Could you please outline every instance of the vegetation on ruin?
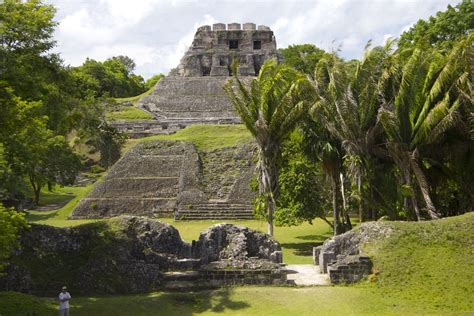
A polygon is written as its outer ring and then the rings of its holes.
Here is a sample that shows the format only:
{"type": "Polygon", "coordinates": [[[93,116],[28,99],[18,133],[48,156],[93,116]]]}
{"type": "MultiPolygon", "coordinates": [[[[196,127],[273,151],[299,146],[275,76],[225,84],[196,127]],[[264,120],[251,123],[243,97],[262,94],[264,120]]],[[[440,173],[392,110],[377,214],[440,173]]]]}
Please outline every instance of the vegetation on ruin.
{"type": "Polygon", "coordinates": [[[167,135],[157,135],[139,139],[132,139],[128,141],[126,148],[130,148],[138,142],[158,140],[165,140],[186,141],[191,142],[195,145],[197,149],[205,151],[209,150],[213,150],[225,147],[230,147],[245,143],[250,142],[252,138],[250,134],[243,125],[191,125],[173,134],[167,135]]]}

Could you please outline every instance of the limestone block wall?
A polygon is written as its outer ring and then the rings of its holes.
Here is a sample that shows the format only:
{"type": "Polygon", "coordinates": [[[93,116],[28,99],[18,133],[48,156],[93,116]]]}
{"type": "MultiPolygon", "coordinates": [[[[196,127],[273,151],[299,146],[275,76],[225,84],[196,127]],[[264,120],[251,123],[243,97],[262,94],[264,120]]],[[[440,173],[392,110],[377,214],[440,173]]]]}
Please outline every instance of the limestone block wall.
{"type": "Polygon", "coordinates": [[[346,256],[342,255],[339,255],[336,261],[328,266],[328,271],[330,279],[332,284],[345,283],[354,283],[359,281],[363,278],[371,273],[373,265],[369,257],[365,256],[357,255],[350,255],[346,256]]]}
{"type": "Polygon", "coordinates": [[[138,102],[138,106],[154,115],[161,124],[181,124],[184,126],[189,124],[204,123],[239,123],[240,119],[228,98],[223,88],[228,79],[227,77],[222,78],[218,77],[198,77],[194,78],[172,77],[166,77],[159,81],[151,95],[144,97],[138,102]]]}
{"type": "Polygon", "coordinates": [[[73,211],[71,218],[98,218],[111,217],[123,214],[184,218],[177,215],[178,210],[193,208],[193,219],[246,218],[253,218],[252,203],[253,193],[250,188],[250,180],[254,170],[250,145],[246,145],[221,149],[207,152],[198,152],[192,143],[173,141],[152,141],[139,143],[127,153],[113,166],[105,177],[97,182],[93,190],[81,200],[73,211]]]}
{"type": "Polygon", "coordinates": [[[71,218],[86,218],[109,217],[124,214],[168,216],[172,216],[177,206],[177,195],[179,191],[179,183],[181,167],[184,161],[187,145],[181,142],[174,142],[156,141],[154,142],[143,142],[133,148],[111,168],[106,177],[101,182],[97,183],[91,193],[81,200],[72,213],[71,218]]]}

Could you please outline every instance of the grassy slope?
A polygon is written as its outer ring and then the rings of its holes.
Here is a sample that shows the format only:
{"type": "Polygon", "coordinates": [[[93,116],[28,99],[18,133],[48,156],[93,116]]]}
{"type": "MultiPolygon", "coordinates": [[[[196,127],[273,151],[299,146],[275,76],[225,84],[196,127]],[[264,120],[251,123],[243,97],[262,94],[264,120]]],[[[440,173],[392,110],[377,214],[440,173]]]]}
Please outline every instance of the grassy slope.
{"type": "Polygon", "coordinates": [[[212,150],[225,147],[234,146],[241,143],[248,142],[253,138],[247,130],[244,125],[192,125],[173,134],[169,135],[157,135],[145,138],[128,140],[127,149],[139,142],[157,140],[171,140],[188,141],[194,143],[199,150],[212,150]]]}
{"type": "Polygon", "coordinates": [[[389,223],[398,231],[395,235],[382,241],[368,245],[365,250],[373,258],[376,271],[380,272],[376,284],[379,291],[387,293],[387,298],[408,301],[413,307],[420,303],[430,303],[431,307],[455,311],[470,311],[474,313],[474,302],[472,294],[474,289],[474,213],[469,213],[464,215],[440,220],[417,223],[413,222],[397,222],[389,223]]]}
{"type": "Polygon", "coordinates": [[[154,118],[151,114],[136,107],[138,100],[143,97],[151,94],[155,87],[152,88],[137,96],[125,98],[114,98],[115,101],[119,103],[127,102],[131,102],[134,106],[122,106],[120,111],[116,111],[110,112],[106,114],[107,119],[112,121],[115,120],[141,120],[152,119],[154,118]]]}

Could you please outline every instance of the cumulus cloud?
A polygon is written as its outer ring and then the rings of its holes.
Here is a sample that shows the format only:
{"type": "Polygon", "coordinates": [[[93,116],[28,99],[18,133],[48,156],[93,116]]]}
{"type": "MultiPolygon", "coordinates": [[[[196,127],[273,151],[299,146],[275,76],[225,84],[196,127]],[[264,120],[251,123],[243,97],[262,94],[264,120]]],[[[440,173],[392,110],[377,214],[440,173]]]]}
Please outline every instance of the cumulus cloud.
{"type": "Polygon", "coordinates": [[[46,0],[58,8],[56,19],[59,23],[55,36],[58,42],[57,50],[68,64],[79,65],[88,57],[101,60],[118,55],[127,55],[134,59],[137,65],[137,72],[145,77],[161,72],[167,73],[171,68],[175,67],[192,41],[197,26],[215,23],[250,22],[272,26],[279,47],[285,47],[291,44],[312,43],[326,50],[340,49],[344,58],[358,58],[362,55],[364,47],[370,39],[375,44],[382,44],[388,37],[396,37],[415,23],[419,18],[426,18],[445,8],[449,4],[455,5],[457,1],[447,0],[316,0],[312,1],[298,0],[224,0],[220,1],[212,0],[83,0],[79,1],[61,0],[46,0]]]}

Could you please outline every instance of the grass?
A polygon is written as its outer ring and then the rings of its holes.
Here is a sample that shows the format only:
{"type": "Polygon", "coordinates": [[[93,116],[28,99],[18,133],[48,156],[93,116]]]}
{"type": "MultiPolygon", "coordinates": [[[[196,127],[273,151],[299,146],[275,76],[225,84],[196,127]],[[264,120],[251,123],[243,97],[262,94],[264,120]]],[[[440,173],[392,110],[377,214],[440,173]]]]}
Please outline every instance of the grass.
{"type": "MultiPolygon", "coordinates": [[[[331,231],[329,226],[321,220],[315,220],[312,225],[305,223],[299,226],[285,227],[274,227],[274,238],[279,241],[283,249],[283,256],[285,263],[292,264],[308,264],[312,263],[312,248],[321,244],[325,240],[331,236],[331,231]]],[[[190,242],[198,239],[200,233],[213,225],[224,221],[176,221],[172,219],[162,219],[178,229],[183,240],[190,242]]],[[[266,222],[255,220],[241,220],[239,221],[225,221],[225,222],[248,227],[255,230],[266,232],[267,226],[266,222]]]]}
{"type": "Polygon", "coordinates": [[[244,125],[192,125],[181,130],[174,134],[168,135],[157,135],[149,137],[129,140],[127,147],[127,149],[141,141],[166,140],[170,140],[187,141],[191,142],[200,150],[206,151],[207,150],[213,150],[225,147],[235,146],[235,145],[251,141],[252,137],[245,127],[244,125]]]}
{"type": "Polygon", "coordinates": [[[135,106],[137,101],[141,98],[149,95],[153,92],[154,88],[154,86],[148,90],[139,95],[131,97],[121,98],[113,98],[114,100],[115,101],[119,103],[128,102],[132,102],[134,105],[135,106]]]}
{"type": "Polygon", "coordinates": [[[30,223],[42,224],[60,227],[64,227],[73,226],[96,221],[98,220],[68,220],[68,217],[81,198],[82,198],[93,189],[93,183],[83,187],[76,186],[70,187],[63,187],[52,193],[48,192],[44,192],[46,199],[41,203],[45,203],[49,198],[49,202],[55,203],[61,200],[65,199],[64,195],[70,200],[64,206],[56,210],[48,211],[28,211],[26,218],[30,223]]]}
{"type": "Polygon", "coordinates": [[[274,315],[339,315],[456,315],[457,313],[448,311],[440,313],[433,307],[425,306],[411,306],[402,301],[395,302],[377,293],[372,289],[368,288],[362,289],[355,287],[323,287],[301,288],[249,286],[245,287],[227,288],[213,291],[206,291],[191,293],[183,293],[157,292],[140,295],[97,297],[87,297],[73,298],[71,308],[71,314],[78,315],[91,315],[100,316],[113,315],[117,316],[126,315],[177,315],[181,316],[194,315],[243,315],[247,316],[274,315]]]}
{"type": "Polygon", "coordinates": [[[420,300],[429,301],[433,307],[445,310],[474,312],[474,298],[472,294],[474,289],[474,212],[463,215],[435,221],[419,222],[390,222],[397,232],[389,238],[368,245],[365,250],[373,259],[376,271],[380,274],[376,276],[376,284],[379,291],[387,291],[389,298],[405,301],[412,305],[416,305],[420,300]]]}
{"type": "Polygon", "coordinates": [[[145,120],[154,119],[153,115],[141,109],[137,108],[137,103],[139,99],[152,93],[155,87],[153,87],[141,94],[136,96],[124,98],[113,98],[119,105],[119,111],[111,111],[105,114],[108,121],[123,120],[145,120]],[[125,106],[119,104],[125,102],[131,102],[133,106],[125,106]]]}
{"type": "Polygon", "coordinates": [[[134,106],[120,106],[120,110],[119,111],[115,111],[107,112],[106,115],[107,120],[111,121],[122,120],[149,120],[154,119],[153,115],[145,111],[134,106]]]}

